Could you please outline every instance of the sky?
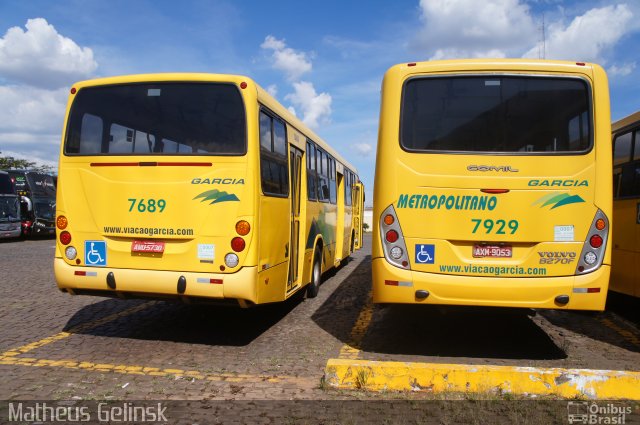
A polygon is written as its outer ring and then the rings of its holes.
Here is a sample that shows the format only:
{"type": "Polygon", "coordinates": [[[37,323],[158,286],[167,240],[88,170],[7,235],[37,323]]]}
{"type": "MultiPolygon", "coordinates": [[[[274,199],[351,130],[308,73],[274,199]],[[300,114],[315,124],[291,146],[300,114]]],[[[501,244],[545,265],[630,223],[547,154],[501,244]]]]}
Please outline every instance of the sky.
{"type": "Polygon", "coordinates": [[[609,77],[613,121],[640,109],[640,0],[392,0],[303,2],[290,0],[263,1],[173,0],[0,0],[0,153],[57,167],[61,134],[68,91],[75,81],[114,75],[162,72],[204,72],[248,75],[272,94],[356,167],[366,187],[367,205],[372,199],[381,83],[385,70],[397,63],[439,59],[481,57],[540,58],[595,62],[605,67],[609,77]]]}

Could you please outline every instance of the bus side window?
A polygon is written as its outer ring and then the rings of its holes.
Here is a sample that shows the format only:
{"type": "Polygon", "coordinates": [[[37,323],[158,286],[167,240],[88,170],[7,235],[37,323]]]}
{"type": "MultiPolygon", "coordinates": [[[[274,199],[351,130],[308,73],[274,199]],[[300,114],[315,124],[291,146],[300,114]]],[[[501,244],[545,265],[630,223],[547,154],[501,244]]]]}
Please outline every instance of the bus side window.
{"type": "Polygon", "coordinates": [[[261,173],[262,187],[262,193],[279,196],[287,196],[289,191],[288,183],[288,166],[286,150],[286,130],[283,122],[270,116],[261,111],[260,116],[261,173]]]}
{"type": "Polygon", "coordinates": [[[316,189],[317,185],[316,166],[316,154],[315,145],[311,141],[307,141],[307,176],[308,198],[310,200],[317,200],[317,196],[316,189]]]}

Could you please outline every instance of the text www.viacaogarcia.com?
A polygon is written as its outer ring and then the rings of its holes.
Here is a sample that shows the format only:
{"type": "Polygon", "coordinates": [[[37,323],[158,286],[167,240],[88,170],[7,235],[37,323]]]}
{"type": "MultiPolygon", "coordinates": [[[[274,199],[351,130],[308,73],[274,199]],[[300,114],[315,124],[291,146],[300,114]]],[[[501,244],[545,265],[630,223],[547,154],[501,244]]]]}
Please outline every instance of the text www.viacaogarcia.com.
{"type": "Polygon", "coordinates": [[[183,229],[164,228],[146,227],[113,227],[105,226],[103,229],[105,234],[120,234],[133,235],[156,236],[190,236],[194,235],[194,230],[189,228],[183,229]]]}
{"type": "Polygon", "coordinates": [[[505,275],[542,276],[546,275],[546,268],[540,267],[532,267],[528,268],[516,266],[489,266],[467,265],[463,266],[457,265],[439,265],[440,272],[447,273],[458,273],[473,274],[492,275],[496,276],[505,275]]]}

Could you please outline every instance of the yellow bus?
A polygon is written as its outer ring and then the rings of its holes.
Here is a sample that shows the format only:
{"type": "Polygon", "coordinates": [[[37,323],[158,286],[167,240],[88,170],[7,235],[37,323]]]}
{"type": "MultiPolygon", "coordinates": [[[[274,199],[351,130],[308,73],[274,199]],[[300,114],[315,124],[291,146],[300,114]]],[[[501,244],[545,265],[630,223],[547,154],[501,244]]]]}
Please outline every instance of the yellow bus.
{"type": "Polygon", "coordinates": [[[374,227],[372,255],[373,302],[599,310],[604,309],[610,272],[610,226],[612,203],[610,113],[607,76],[601,67],[595,64],[552,61],[498,59],[494,60],[456,60],[398,64],[384,74],[374,193],[374,227]]]}
{"type": "Polygon", "coordinates": [[[610,290],[636,297],[640,297],[640,110],[612,124],[613,146],[613,219],[615,223],[613,238],[612,263],[612,272],[610,290]]]}
{"type": "Polygon", "coordinates": [[[245,76],[209,74],[149,74],[98,79],[76,83],[70,90],[60,154],[56,226],[55,275],[58,286],[63,292],[124,298],[176,298],[188,302],[216,302],[247,306],[282,301],[305,288],[308,296],[316,296],[323,272],[338,265],[361,245],[361,220],[362,186],[355,168],[254,82],[245,76]]]}

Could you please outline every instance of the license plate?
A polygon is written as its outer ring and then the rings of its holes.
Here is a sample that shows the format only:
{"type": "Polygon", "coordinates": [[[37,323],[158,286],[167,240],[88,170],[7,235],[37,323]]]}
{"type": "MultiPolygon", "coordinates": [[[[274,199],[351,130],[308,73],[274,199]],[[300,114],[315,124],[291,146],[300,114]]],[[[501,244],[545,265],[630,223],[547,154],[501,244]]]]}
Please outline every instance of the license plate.
{"type": "Polygon", "coordinates": [[[475,244],[473,247],[473,257],[476,258],[490,257],[497,258],[508,258],[512,257],[512,246],[508,245],[485,245],[475,244]]]}
{"type": "Polygon", "coordinates": [[[165,242],[151,241],[133,241],[132,243],[131,252],[142,253],[163,253],[165,246],[165,242]]]}

